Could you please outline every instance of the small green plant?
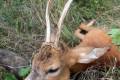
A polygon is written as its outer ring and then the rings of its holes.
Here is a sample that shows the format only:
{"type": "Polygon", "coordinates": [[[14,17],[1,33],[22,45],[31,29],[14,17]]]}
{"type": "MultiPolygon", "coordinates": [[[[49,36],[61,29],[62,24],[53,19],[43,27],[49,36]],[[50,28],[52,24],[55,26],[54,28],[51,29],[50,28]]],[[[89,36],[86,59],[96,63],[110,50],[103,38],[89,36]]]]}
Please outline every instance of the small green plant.
{"type": "MultiPolygon", "coordinates": [[[[19,77],[14,76],[16,75],[12,73],[3,68],[0,67],[0,80],[19,80],[17,78],[19,77]]],[[[25,68],[20,68],[18,71],[18,76],[22,79],[23,79],[28,75],[30,71],[30,67],[23,67],[25,68]]]]}
{"type": "Polygon", "coordinates": [[[3,78],[3,80],[17,80],[15,76],[13,75],[15,74],[9,73],[4,73],[3,78]]]}
{"type": "Polygon", "coordinates": [[[24,67],[26,68],[21,68],[18,73],[20,77],[25,77],[29,74],[30,70],[30,67],[24,67]]]}
{"type": "Polygon", "coordinates": [[[110,29],[112,30],[107,33],[112,37],[112,39],[113,43],[117,45],[120,45],[120,29],[116,28],[112,28],[114,29],[110,29]]]}

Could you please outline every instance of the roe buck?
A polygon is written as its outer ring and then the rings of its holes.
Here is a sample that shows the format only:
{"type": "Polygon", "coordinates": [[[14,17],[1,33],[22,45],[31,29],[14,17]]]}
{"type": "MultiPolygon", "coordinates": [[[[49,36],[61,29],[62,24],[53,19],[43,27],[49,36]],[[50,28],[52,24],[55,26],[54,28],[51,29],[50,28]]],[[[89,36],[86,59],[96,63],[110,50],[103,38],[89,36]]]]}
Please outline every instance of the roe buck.
{"type": "Polygon", "coordinates": [[[42,45],[39,51],[34,57],[32,63],[32,68],[30,73],[26,79],[24,80],[69,80],[70,72],[70,67],[77,63],[87,63],[95,60],[97,56],[90,56],[93,54],[97,54],[101,55],[97,57],[98,58],[106,52],[109,48],[109,46],[101,47],[103,48],[89,47],[84,47],[78,46],[78,48],[70,48],[64,44],[59,41],[61,31],[62,27],[61,24],[62,26],[63,21],[71,3],[72,3],[72,0],[68,0],[68,2],[66,3],[60,18],[59,20],[56,28],[53,28],[53,32],[52,32],[50,24],[49,16],[48,12],[49,12],[48,10],[50,2],[50,0],[48,0],[46,10],[46,29],[47,27],[46,34],[46,39],[44,43],[42,45]],[[87,61],[85,60],[87,57],[87,61]],[[85,54],[85,56],[82,55],[85,54]]]}

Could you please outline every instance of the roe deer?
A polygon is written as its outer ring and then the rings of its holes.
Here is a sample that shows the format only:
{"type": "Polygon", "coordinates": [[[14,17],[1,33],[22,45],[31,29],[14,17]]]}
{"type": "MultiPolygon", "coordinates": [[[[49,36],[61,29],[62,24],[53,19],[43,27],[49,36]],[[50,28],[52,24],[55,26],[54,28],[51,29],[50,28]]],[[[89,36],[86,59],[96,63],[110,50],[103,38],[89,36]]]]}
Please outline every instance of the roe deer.
{"type": "Polygon", "coordinates": [[[95,60],[100,57],[100,56],[96,58],[96,56],[90,56],[93,54],[98,54],[103,55],[109,48],[109,46],[102,47],[102,48],[88,47],[84,47],[78,46],[78,48],[70,48],[64,44],[59,41],[59,39],[62,27],[61,24],[62,26],[63,21],[71,3],[72,3],[72,0],[68,0],[68,2],[66,3],[60,18],[57,25],[57,29],[55,31],[53,27],[53,30],[54,32],[51,31],[51,29],[49,17],[48,10],[50,2],[50,0],[48,0],[46,10],[46,39],[44,43],[42,45],[39,51],[34,57],[32,63],[32,68],[30,73],[26,79],[24,80],[69,80],[70,78],[69,79],[70,74],[70,70],[71,66],[72,66],[77,63],[87,63],[95,60]],[[85,60],[87,57],[87,61],[85,60]],[[85,56],[82,55],[86,54],[85,55],[85,56]]]}
{"type": "Polygon", "coordinates": [[[82,23],[79,27],[80,28],[75,31],[75,36],[79,38],[81,40],[80,44],[76,47],[78,48],[78,46],[80,47],[80,46],[84,47],[82,46],[87,47],[85,46],[90,47],[90,46],[93,47],[97,48],[102,47],[100,48],[107,46],[109,46],[110,47],[106,53],[103,54],[105,55],[97,54],[96,57],[101,55],[101,57],[92,62],[88,64],[76,64],[73,66],[71,68],[72,71],[75,72],[82,69],[82,68],[79,67],[82,66],[83,66],[84,70],[85,69],[90,66],[92,65],[92,66],[97,64],[101,64],[102,66],[106,65],[104,66],[109,66],[113,65],[120,66],[120,53],[117,48],[117,45],[116,47],[113,43],[112,45],[112,40],[110,36],[108,36],[106,32],[104,30],[97,28],[90,27],[94,22],[94,20],[92,21],[88,24],[87,25],[82,23]]]}

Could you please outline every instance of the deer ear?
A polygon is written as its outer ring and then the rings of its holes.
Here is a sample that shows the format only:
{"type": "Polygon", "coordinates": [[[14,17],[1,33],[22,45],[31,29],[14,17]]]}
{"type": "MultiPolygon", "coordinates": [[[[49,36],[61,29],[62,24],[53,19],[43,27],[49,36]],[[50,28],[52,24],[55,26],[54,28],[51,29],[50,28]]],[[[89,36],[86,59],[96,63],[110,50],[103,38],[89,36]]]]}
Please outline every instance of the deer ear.
{"type": "Polygon", "coordinates": [[[80,57],[78,61],[80,63],[87,63],[85,64],[90,63],[91,63],[91,62],[96,60],[97,59],[98,59],[102,56],[108,51],[109,47],[105,47],[103,48],[95,48],[89,52],[85,53],[80,53],[80,57]]]}
{"type": "Polygon", "coordinates": [[[60,41],[60,44],[59,45],[61,49],[62,53],[64,53],[68,52],[69,48],[64,42],[60,41]]]}

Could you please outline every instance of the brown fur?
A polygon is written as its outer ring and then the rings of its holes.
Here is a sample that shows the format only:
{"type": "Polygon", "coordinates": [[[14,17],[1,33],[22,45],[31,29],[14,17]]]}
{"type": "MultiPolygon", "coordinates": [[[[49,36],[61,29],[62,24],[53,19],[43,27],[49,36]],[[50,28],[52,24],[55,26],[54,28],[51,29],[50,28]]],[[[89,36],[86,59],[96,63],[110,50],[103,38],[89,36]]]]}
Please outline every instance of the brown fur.
{"type": "Polygon", "coordinates": [[[54,46],[50,45],[45,45],[40,49],[39,53],[36,54],[33,59],[32,68],[31,75],[32,73],[32,78],[35,78],[33,79],[25,79],[28,80],[45,80],[43,79],[48,80],[68,80],[69,78],[69,73],[70,75],[69,70],[69,69],[65,63],[64,58],[62,57],[64,53],[61,53],[65,51],[59,50],[59,48],[55,48],[54,46]],[[59,75],[54,77],[44,76],[47,75],[49,69],[54,67],[55,66],[56,66],[60,68],[61,70],[59,75]],[[38,76],[34,76],[34,74],[38,74],[40,75],[38,76]],[[42,74],[39,74],[40,72],[42,74]],[[41,77],[42,76],[44,77],[41,77]]]}
{"type": "Polygon", "coordinates": [[[96,65],[98,64],[103,66],[104,64],[104,66],[115,65],[120,66],[120,53],[117,48],[113,43],[112,45],[112,41],[110,37],[111,36],[108,36],[106,32],[104,30],[96,28],[89,27],[84,24],[81,24],[79,29],[81,29],[79,30],[76,30],[75,35],[80,38],[81,42],[77,47],[80,46],[88,46],[97,47],[101,47],[110,46],[110,49],[101,57],[93,62],[92,62],[88,64],[81,64],[79,63],[78,65],[78,63],[71,67],[71,69],[73,72],[77,72],[79,69],[79,71],[84,70],[91,66],[96,65]],[[80,32],[78,34],[78,31],[80,31],[83,30],[87,31],[87,33],[85,34],[80,33],[80,32]]]}

